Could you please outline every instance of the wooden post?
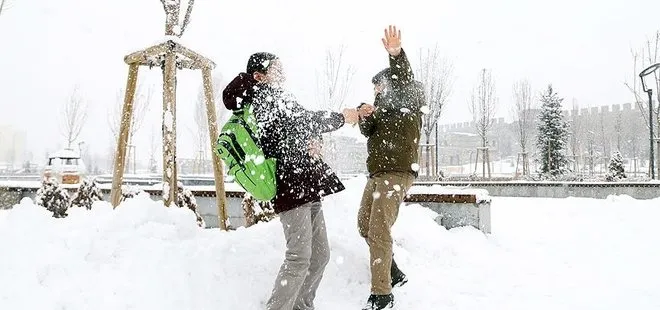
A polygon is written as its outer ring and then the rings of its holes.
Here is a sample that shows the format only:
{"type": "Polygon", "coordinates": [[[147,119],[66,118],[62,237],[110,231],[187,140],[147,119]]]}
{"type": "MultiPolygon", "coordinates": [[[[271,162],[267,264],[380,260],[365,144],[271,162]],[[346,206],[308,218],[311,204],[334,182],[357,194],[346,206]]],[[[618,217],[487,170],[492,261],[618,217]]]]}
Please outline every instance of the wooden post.
{"type": "Polygon", "coordinates": [[[134,63],[129,65],[129,71],[127,80],[127,84],[120,126],[120,132],[114,162],[113,181],[111,191],[111,204],[116,208],[119,204],[122,195],[121,186],[123,182],[124,168],[126,160],[126,150],[132,117],[134,96],[136,88],[139,63],[134,63]]]}
{"type": "Polygon", "coordinates": [[[175,170],[175,151],[174,146],[175,140],[174,121],[175,123],[174,112],[174,101],[176,96],[175,85],[176,66],[175,54],[170,48],[166,53],[165,58],[165,63],[163,75],[164,82],[163,85],[163,125],[162,129],[163,139],[163,190],[162,194],[165,205],[169,207],[176,197],[175,193],[177,189],[175,170]]]}
{"type": "Polygon", "coordinates": [[[219,157],[215,155],[215,145],[218,135],[217,120],[212,83],[211,69],[207,67],[202,69],[203,84],[206,101],[207,114],[209,130],[211,151],[213,163],[215,183],[216,193],[216,200],[218,209],[219,227],[223,230],[227,230],[227,218],[226,205],[227,205],[224,187],[224,173],[223,164],[219,157]]]}

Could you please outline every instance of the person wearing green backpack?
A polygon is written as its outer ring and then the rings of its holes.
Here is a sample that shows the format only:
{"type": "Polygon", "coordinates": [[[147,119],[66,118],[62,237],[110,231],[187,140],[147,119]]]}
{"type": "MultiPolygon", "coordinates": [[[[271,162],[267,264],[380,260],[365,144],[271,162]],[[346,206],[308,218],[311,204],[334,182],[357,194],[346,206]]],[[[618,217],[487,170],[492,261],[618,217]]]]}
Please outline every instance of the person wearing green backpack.
{"type": "MultiPolygon", "coordinates": [[[[254,136],[263,153],[263,162],[270,159],[274,161],[275,195],[271,200],[282,224],[286,241],[286,254],[267,304],[267,310],[314,310],[314,299],[329,258],[329,247],[321,203],[323,197],[344,190],[344,185],[320,155],[321,134],[339,129],[345,124],[357,124],[359,116],[357,109],[344,109],[342,113],[323,111],[310,111],[302,107],[293,95],[282,87],[285,77],[280,59],[272,53],[257,53],[250,56],[245,72],[240,73],[223,91],[223,101],[226,108],[237,113],[250,113],[254,118],[254,136]]],[[[255,187],[269,178],[254,177],[255,187]]]]}

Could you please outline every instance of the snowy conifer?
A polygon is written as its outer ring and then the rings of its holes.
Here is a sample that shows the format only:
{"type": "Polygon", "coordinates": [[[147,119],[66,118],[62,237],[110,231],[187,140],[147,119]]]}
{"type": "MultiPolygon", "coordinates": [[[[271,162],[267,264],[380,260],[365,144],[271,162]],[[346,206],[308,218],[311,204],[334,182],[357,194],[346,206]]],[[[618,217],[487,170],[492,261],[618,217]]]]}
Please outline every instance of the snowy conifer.
{"type": "Polygon", "coordinates": [[[53,212],[53,217],[62,218],[67,216],[66,212],[70,204],[69,195],[65,189],[61,187],[58,181],[52,177],[43,181],[41,186],[38,190],[35,197],[35,201],[37,205],[45,207],[49,211],[53,212]]]}
{"type": "Polygon", "coordinates": [[[542,94],[541,101],[542,105],[541,108],[538,128],[537,143],[541,165],[539,170],[544,177],[555,178],[565,175],[568,171],[568,160],[565,153],[567,147],[569,126],[564,117],[561,110],[561,104],[564,98],[559,98],[550,84],[547,90],[548,91],[542,94]]]}
{"type": "Polygon", "coordinates": [[[260,222],[268,222],[276,216],[272,202],[268,201],[260,201],[256,200],[253,196],[246,192],[242,202],[242,206],[244,213],[246,221],[246,226],[248,227],[260,222]]]}
{"type": "Polygon", "coordinates": [[[198,226],[202,227],[206,226],[205,222],[201,216],[197,211],[197,205],[196,200],[194,196],[190,190],[185,188],[181,182],[178,182],[178,186],[176,204],[180,209],[185,207],[191,210],[195,215],[198,226]]]}
{"type": "Polygon", "coordinates": [[[621,154],[619,151],[615,151],[612,156],[609,163],[608,168],[608,172],[606,176],[606,181],[617,181],[623,179],[627,177],[624,170],[623,159],[621,154]]]}
{"type": "Polygon", "coordinates": [[[103,196],[101,190],[97,186],[97,182],[86,179],[81,183],[78,191],[73,198],[71,203],[71,207],[83,207],[89,210],[92,208],[92,204],[96,201],[103,201],[103,196]]]}

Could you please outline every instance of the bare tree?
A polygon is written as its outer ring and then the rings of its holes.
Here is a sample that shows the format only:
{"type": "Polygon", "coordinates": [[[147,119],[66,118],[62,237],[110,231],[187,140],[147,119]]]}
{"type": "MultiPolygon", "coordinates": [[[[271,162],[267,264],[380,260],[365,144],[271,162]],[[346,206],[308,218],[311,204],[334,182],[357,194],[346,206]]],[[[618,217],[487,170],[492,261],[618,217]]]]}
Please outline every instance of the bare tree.
{"type": "Polygon", "coordinates": [[[571,128],[570,137],[570,147],[572,155],[572,159],[574,164],[573,170],[577,172],[581,172],[580,163],[580,157],[583,153],[583,141],[589,140],[583,136],[585,136],[584,129],[585,125],[579,114],[579,106],[576,99],[574,97],[572,100],[570,127],[571,128]]]}
{"type": "MultiPolygon", "coordinates": [[[[424,113],[423,118],[422,128],[426,141],[426,145],[430,145],[431,135],[441,115],[443,108],[447,102],[452,92],[454,79],[453,74],[453,64],[446,59],[441,57],[439,49],[437,45],[433,48],[429,48],[420,51],[420,61],[418,69],[416,73],[417,79],[422,83],[426,100],[426,106],[422,108],[424,113]]],[[[430,172],[431,152],[427,151],[426,170],[428,174],[430,172]]]]}
{"type": "MultiPolygon", "coordinates": [[[[321,71],[317,71],[316,75],[317,79],[317,90],[316,95],[318,104],[322,105],[321,109],[336,111],[344,107],[344,104],[351,87],[355,71],[354,67],[345,63],[345,46],[341,45],[337,47],[326,49],[325,53],[324,66],[321,71]]],[[[324,146],[326,158],[332,165],[336,161],[335,142],[330,132],[324,146]]]]}
{"type": "Polygon", "coordinates": [[[323,109],[334,110],[340,110],[344,105],[345,100],[350,90],[351,84],[356,70],[350,65],[346,65],[344,55],[346,48],[342,45],[336,48],[330,48],[326,49],[324,66],[322,71],[317,73],[317,92],[318,102],[324,105],[323,109]]]}
{"type": "Polygon", "coordinates": [[[0,16],[4,12],[10,8],[10,2],[6,0],[0,0],[0,16]]]}
{"type": "Polygon", "coordinates": [[[87,115],[87,103],[80,97],[77,86],[72,92],[68,100],[64,104],[62,113],[61,126],[62,133],[67,141],[67,148],[72,148],[72,144],[77,140],[81,133],[86,121],[87,115]]]}
{"type": "MultiPolygon", "coordinates": [[[[633,67],[632,82],[628,81],[624,83],[633,95],[636,104],[643,117],[648,129],[648,100],[646,99],[646,95],[641,88],[641,83],[638,74],[645,68],[660,61],[660,30],[655,33],[654,38],[646,41],[646,46],[639,50],[631,50],[633,61],[633,67]]],[[[653,76],[653,84],[648,86],[660,90],[660,74],[656,71],[653,76]]],[[[660,125],[660,105],[653,111],[657,122],[656,126],[660,125]]],[[[660,91],[656,91],[656,100],[660,103],[660,91]]]]}
{"type": "Polygon", "coordinates": [[[528,80],[524,79],[517,82],[513,85],[513,94],[514,100],[513,113],[517,121],[517,127],[518,141],[522,152],[519,155],[519,160],[522,159],[523,169],[522,173],[524,177],[530,174],[529,167],[528,144],[530,137],[530,132],[532,131],[534,122],[532,109],[533,105],[532,91],[528,80]]]}
{"type": "Polygon", "coordinates": [[[477,134],[481,139],[481,145],[480,149],[482,153],[483,167],[482,177],[486,175],[486,163],[488,163],[488,174],[490,178],[490,162],[488,148],[488,133],[492,127],[498,99],[496,96],[495,84],[490,71],[482,68],[478,83],[473,89],[468,107],[473,116],[473,120],[477,134]]]}
{"type": "MultiPolygon", "coordinates": [[[[135,152],[135,146],[133,143],[133,137],[140,129],[142,125],[152,97],[153,89],[150,87],[144,90],[140,84],[136,90],[134,97],[132,117],[128,136],[129,155],[127,161],[132,163],[134,173],[136,169],[135,152]],[[133,159],[130,158],[132,154],[133,159]]],[[[124,100],[125,92],[124,88],[120,88],[117,93],[116,99],[117,103],[112,106],[112,110],[108,114],[109,127],[113,135],[115,143],[118,139],[120,131],[120,127],[122,120],[122,109],[124,100]]],[[[131,164],[126,164],[126,170],[127,172],[131,164]]]]}
{"type": "MultiPolygon", "coordinates": [[[[646,41],[645,47],[639,50],[632,50],[633,62],[633,78],[632,83],[626,82],[625,84],[632,93],[636,104],[643,117],[646,127],[649,128],[648,107],[648,100],[641,87],[641,83],[638,76],[639,72],[645,68],[660,61],[660,29],[654,35],[654,37],[646,41]]],[[[660,135],[658,132],[660,128],[660,75],[656,70],[651,77],[647,77],[647,86],[656,89],[656,96],[655,100],[659,103],[653,110],[654,117],[656,121],[654,125],[654,138],[658,138],[660,135]]],[[[657,157],[658,165],[658,169],[660,172],[660,156],[657,157]]],[[[658,140],[658,147],[660,147],[660,140],[658,140]]]]}
{"type": "Polygon", "coordinates": [[[160,131],[158,127],[156,125],[151,131],[150,136],[149,157],[150,155],[149,162],[149,166],[148,168],[149,172],[154,174],[157,173],[158,169],[156,157],[157,152],[159,148],[158,140],[159,141],[160,141],[159,136],[160,131]]]}

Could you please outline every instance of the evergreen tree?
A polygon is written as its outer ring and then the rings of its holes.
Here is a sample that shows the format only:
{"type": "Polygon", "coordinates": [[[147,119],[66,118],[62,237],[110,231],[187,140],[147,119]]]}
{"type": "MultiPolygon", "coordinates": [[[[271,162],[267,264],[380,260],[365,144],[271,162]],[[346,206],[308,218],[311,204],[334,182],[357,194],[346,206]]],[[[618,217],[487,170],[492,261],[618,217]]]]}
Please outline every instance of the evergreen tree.
{"type": "Polygon", "coordinates": [[[623,179],[627,177],[625,173],[624,168],[622,156],[619,151],[613,153],[608,166],[609,173],[605,176],[607,181],[617,181],[623,179]]]}
{"type": "Polygon", "coordinates": [[[41,186],[38,190],[35,197],[36,204],[45,208],[49,211],[53,213],[53,217],[59,218],[63,218],[67,216],[66,212],[69,206],[69,196],[66,190],[60,186],[59,182],[54,178],[50,178],[43,181],[41,186]]]}
{"type": "Polygon", "coordinates": [[[74,197],[71,203],[71,207],[83,207],[89,210],[92,208],[92,204],[96,201],[103,201],[103,196],[95,181],[91,181],[85,178],[81,184],[78,191],[74,197]]]}
{"type": "Polygon", "coordinates": [[[569,126],[564,117],[561,110],[561,104],[564,98],[559,98],[556,92],[553,90],[552,85],[549,85],[547,91],[542,94],[541,101],[540,121],[538,127],[537,144],[541,164],[540,171],[542,175],[547,178],[556,178],[561,176],[568,172],[568,160],[565,153],[567,147],[569,126]]]}

